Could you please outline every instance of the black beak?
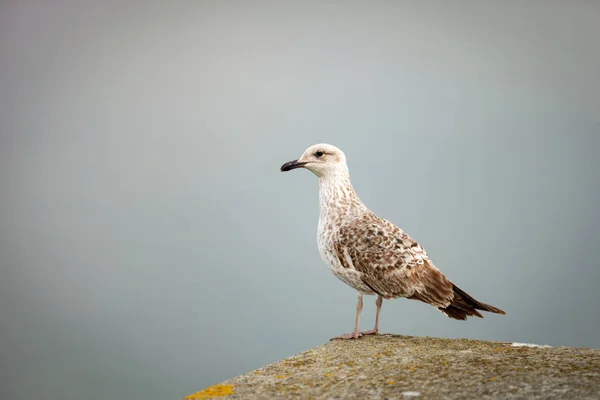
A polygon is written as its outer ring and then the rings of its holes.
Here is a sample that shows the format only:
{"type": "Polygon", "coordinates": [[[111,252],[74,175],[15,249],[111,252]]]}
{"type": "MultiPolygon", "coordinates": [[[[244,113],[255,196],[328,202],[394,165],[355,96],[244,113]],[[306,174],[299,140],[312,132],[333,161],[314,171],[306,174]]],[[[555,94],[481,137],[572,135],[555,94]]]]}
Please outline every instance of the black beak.
{"type": "Polygon", "coordinates": [[[307,164],[307,162],[300,162],[297,160],[293,160],[282,165],[280,169],[283,172],[289,171],[298,168],[300,168],[307,164]]]}

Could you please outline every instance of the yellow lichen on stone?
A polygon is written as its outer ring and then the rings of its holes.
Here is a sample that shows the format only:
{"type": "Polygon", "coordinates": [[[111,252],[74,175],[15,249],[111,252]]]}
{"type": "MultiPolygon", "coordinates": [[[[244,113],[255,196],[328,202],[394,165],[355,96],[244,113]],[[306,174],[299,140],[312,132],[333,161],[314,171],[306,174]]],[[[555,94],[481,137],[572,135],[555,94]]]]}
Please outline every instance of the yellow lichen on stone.
{"type": "Polygon", "coordinates": [[[386,383],[390,385],[395,385],[396,383],[396,381],[390,381],[386,383]]]}
{"type": "Polygon", "coordinates": [[[324,376],[327,377],[332,377],[335,376],[331,373],[325,373],[324,376]]]}
{"type": "Polygon", "coordinates": [[[184,399],[189,400],[197,400],[210,399],[216,397],[222,397],[230,395],[235,393],[232,385],[215,385],[200,391],[192,394],[185,397],[184,399]]]}
{"type": "Polygon", "coordinates": [[[284,379],[288,377],[289,376],[283,375],[276,375],[275,378],[278,379],[284,379]]]}

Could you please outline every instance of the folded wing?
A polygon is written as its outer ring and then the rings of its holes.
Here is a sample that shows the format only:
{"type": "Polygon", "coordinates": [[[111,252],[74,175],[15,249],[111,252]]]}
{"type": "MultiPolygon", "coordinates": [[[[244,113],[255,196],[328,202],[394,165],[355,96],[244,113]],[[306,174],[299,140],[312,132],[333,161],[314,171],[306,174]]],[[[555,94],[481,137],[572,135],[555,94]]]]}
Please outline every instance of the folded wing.
{"type": "Polygon", "coordinates": [[[423,301],[437,307],[445,308],[450,305],[454,296],[453,285],[431,262],[422,246],[397,226],[386,220],[380,218],[370,212],[363,218],[341,228],[335,243],[336,252],[341,264],[346,268],[352,268],[360,272],[362,281],[374,291],[386,298],[404,297],[423,301]]]}

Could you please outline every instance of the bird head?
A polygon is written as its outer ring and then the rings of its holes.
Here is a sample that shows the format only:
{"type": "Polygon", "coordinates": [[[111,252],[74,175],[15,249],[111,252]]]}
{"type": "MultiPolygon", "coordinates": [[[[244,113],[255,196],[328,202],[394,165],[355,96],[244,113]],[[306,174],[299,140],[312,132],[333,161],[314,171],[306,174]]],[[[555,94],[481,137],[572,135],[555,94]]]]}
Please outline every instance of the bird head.
{"type": "Polygon", "coordinates": [[[306,168],[320,178],[324,178],[340,174],[347,174],[348,172],[345,155],[342,151],[333,145],[325,144],[317,144],[308,148],[299,159],[288,162],[281,166],[281,171],[284,172],[299,168],[306,168]]]}

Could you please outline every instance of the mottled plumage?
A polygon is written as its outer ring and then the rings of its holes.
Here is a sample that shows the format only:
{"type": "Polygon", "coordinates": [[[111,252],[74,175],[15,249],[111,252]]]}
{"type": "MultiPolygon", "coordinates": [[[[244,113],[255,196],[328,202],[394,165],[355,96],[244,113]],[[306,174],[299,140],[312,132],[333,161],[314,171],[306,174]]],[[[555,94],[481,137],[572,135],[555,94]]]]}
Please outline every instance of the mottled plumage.
{"type": "Polygon", "coordinates": [[[280,170],[285,171],[301,167],[308,169],[319,177],[320,214],[317,237],[320,254],[335,276],[359,292],[359,299],[354,333],[338,337],[346,339],[362,336],[358,328],[363,294],[378,295],[376,324],[375,329],[366,333],[378,334],[379,316],[382,299],[389,299],[401,297],[417,300],[433,305],[451,318],[463,320],[470,316],[484,317],[476,310],[505,314],[502,310],[477,301],[457,287],[436,268],[421,245],[393,223],[377,216],[364,205],[352,187],[344,153],[336,147],[324,143],[309,147],[300,159],[284,164],[280,170]]]}

